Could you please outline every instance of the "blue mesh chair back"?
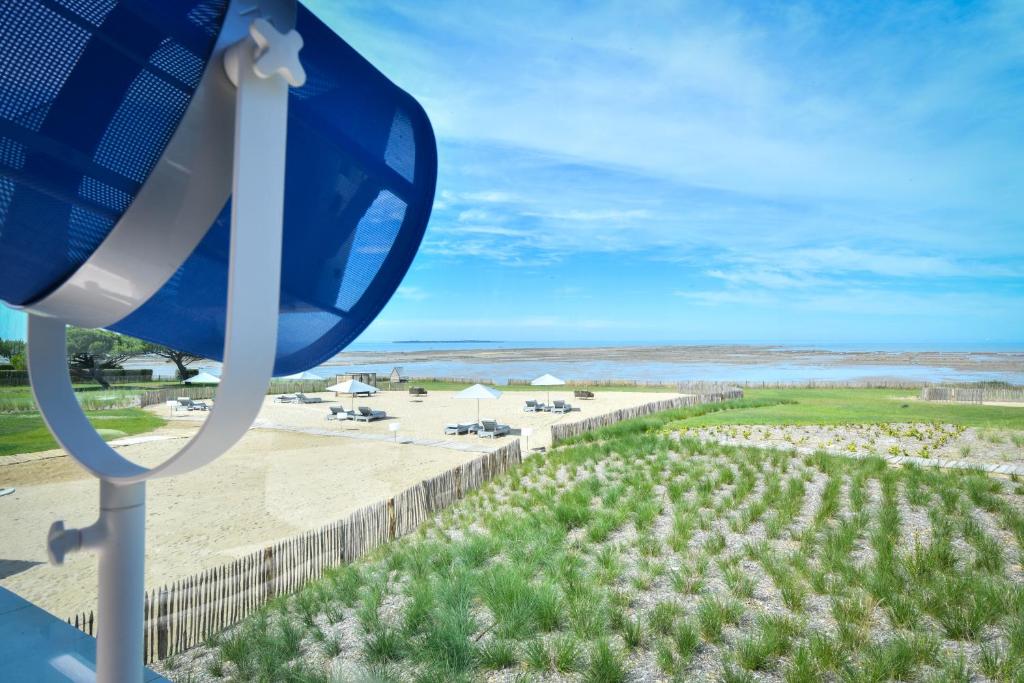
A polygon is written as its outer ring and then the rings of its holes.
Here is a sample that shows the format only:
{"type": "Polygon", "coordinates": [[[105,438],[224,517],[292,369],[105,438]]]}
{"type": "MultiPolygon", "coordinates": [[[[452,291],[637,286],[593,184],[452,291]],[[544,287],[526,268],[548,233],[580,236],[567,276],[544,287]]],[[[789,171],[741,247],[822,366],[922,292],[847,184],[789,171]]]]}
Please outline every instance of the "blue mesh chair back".
{"type": "MultiPolygon", "coordinates": [[[[180,121],[205,68],[222,68],[208,61],[225,12],[226,0],[6,0],[0,7],[0,188],[0,300],[27,306],[56,288],[87,259],[112,229],[150,173],[180,121]]],[[[275,374],[290,374],[316,365],[340,351],[370,323],[393,294],[415,255],[430,215],[436,181],[436,144],[423,109],[301,5],[295,25],[305,44],[300,56],[307,74],[307,84],[290,92],[284,216],[284,247],[275,374]]],[[[111,326],[113,330],[213,359],[221,358],[227,288],[230,200],[196,249],[168,282],[138,310],[111,326]]]]}

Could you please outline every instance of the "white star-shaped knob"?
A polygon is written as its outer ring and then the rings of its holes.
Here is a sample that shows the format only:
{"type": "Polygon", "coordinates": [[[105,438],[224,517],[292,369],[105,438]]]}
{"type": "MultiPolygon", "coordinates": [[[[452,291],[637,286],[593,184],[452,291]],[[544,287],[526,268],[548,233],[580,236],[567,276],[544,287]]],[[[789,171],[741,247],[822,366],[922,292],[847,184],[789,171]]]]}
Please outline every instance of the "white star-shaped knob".
{"type": "Polygon", "coordinates": [[[267,19],[255,18],[249,26],[249,33],[257,47],[253,69],[260,78],[269,78],[275,74],[280,74],[292,87],[299,87],[305,83],[306,75],[298,56],[300,50],[303,46],[303,39],[294,29],[282,34],[267,19]]]}

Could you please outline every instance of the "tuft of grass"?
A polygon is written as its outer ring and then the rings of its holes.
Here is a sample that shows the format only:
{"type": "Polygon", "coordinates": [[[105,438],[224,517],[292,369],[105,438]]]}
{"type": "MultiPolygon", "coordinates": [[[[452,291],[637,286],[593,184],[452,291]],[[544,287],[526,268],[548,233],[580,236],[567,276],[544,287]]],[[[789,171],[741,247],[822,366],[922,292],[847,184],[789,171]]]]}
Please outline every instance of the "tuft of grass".
{"type": "Polygon", "coordinates": [[[631,619],[627,618],[623,621],[622,628],[622,633],[623,639],[627,647],[631,650],[635,649],[643,643],[644,634],[642,625],[638,619],[631,619]]]}
{"type": "Polygon", "coordinates": [[[755,582],[741,566],[737,565],[733,565],[726,567],[723,571],[723,577],[726,584],[734,596],[741,599],[750,598],[753,594],[755,586],[755,582]]]}
{"type": "Polygon", "coordinates": [[[724,626],[739,623],[744,611],[742,604],[734,600],[715,597],[706,597],[699,602],[697,609],[697,619],[703,636],[710,642],[720,642],[724,626]]]}
{"type": "Polygon", "coordinates": [[[405,657],[405,640],[396,629],[382,627],[368,634],[363,646],[363,653],[369,662],[378,664],[398,661],[405,657]]]}
{"type": "Polygon", "coordinates": [[[563,673],[579,672],[582,659],[582,651],[578,641],[570,636],[563,636],[554,640],[552,647],[552,656],[553,668],[557,671],[563,673]]]}
{"type": "Polygon", "coordinates": [[[672,639],[679,657],[682,662],[688,662],[692,656],[696,653],[700,646],[700,634],[698,628],[689,620],[685,620],[678,623],[672,635],[672,639]]]}
{"type": "Polygon", "coordinates": [[[492,670],[499,670],[511,667],[517,662],[517,653],[516,648],[513,642],[503,639],[493,639],[481,645],[478,651],[479,662],[485,669],[492,670]]]}
{"type": "Polygon", "coordinates": [[[672,631],[675,625],[676,620],[682,615],[682,608],[679,603],[670,601],[665,601],[657,604],[651,611],[648,617],[648,623],[651,630],[655,633],[665,636],[669,635],[672,631]]]}
{"type": "Polygon", "coordinates": [[[736,644],[735,651],[737,662],[746,669],[757,671],[767,670],[776,661],[790,652],[793,640],[802,630],[801,626],[791,618],[780,616],[762,616],[758,620],[758,631],[756,635],[743,638],[736,644]]]}
{"type": "Polygon", "coordinates": [[[624,683],[627,674],[621,654],[611,646],[606,639],[599,639],[595,645],[592,652],[587,666],[582,673],[582,680],[586,683],[624,683]]]}
{"type": "Polygon", "coordinates": [[[548,671],[552,669],[552,659],[544,641],[540,637],[527,642],[524,648],[524,662],[529,669],[540,672],[548,671]]]}
{"type": "Polygon", "coordinates": [[[938,641],[932,637],[919,634],[900,635],[868,649],[855,670],[847,669],[851,680],[868,681],[913,680],[921,664],[934,661],[939,649],[938,641]]]}

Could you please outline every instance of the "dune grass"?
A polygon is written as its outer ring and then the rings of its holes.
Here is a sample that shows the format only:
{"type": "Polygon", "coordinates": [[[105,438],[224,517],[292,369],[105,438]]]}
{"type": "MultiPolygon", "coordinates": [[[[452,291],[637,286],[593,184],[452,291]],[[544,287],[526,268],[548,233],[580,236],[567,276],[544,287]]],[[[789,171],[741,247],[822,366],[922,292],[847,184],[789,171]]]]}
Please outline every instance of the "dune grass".
{"type": "MultiPolygon", "coordinates": [[[[1018,681],[1024,666],[1024,493],[1016,483],[975,472],[888,467],[880,458],[856,460],[830,455],[729,447],[670,438],[663,429],[680,410],[602,429],[590,438],[530,459],[425,524],[418,532],[275,602],[213,642],[180,658],[169,675],[185,680],[294,680],[469,681],[499,675],[527,680],[561,673],[583,681],[666,680],[757,680],[763,676],[786,681],[989,680],[1018,681]]],[[[785,410],[789,406],[763,396],[737,410],[785,410]]]]}
{"type": "MultiPolygon", "coordinates": [[[[55,448],[57,444],[38,413],[0,413],[0,456],[35,452],[55,448]]],[[[165,424],[165,420],[144,410],[133,408],[91,411],[86,412],[87,418],[106,440],[151,431],[165,424]]]]}
{"type": "Polygon", "coordinates": [[[918,422],[929,423],[939,422],[966,426],[1024,430],[1024,408],[967,404],[957,404],[920,401],[916,397],[918,392],[907,390],[854,388],[832,389],[744,389],[745,400],[776,401],[774,405],[759,405],[738,408],[725,413],[709,413],[686,420],[692,426],[725,424],[752,425],[865,424],[918,422]]]}

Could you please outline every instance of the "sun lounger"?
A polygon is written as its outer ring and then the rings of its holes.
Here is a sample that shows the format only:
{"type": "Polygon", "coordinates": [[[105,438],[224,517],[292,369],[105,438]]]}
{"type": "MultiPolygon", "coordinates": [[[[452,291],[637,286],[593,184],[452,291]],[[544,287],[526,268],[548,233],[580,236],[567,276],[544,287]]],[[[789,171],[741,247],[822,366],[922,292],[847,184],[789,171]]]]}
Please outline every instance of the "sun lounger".
{"type": "Polygon", "coordinates": [[[299,392],[295,394],[297,402],[303,404],[311,404],[322,403],[323,399],[319,397],[308,397],[303,393],[299,392]]]}
{"type": "Polygon", "coordinates": [[[346,420],[353,419],[355,412],[346,410],[341,406],[329,406],[330,413],[326,417],[327,420],[346,420]]]}
{"type": "Polygon", "coordinates": [[[366,407],[360,406],[357,411],[352,415],[352,419],[359,421],[363,421],[370,422],[374,420],[386,418],[386,411],[376,411],[366,407]]]}
{"type": "Polygon", "coordinates": [[[544,403],[534,400],[526,400],[525,403],[524,412],[543,412],[546,407],[544,403]]]}
{"type": "Polygon", "coordinates": [[[574,390],[574,398],[583,399],[594,399],[595,397],[594,392],[587,390],[574,390]]]}
{"type": "Polygon", "coordinates": [[[284,395],[279,395],[274,398],[274,403],[293,403],[297,402],[296,394],[282,394],[284,395]]]}
{"type": "Polygon", "coordinates": [[[562,400],[555,400],[551,408],[551,412],[562,413],[572,412],[572,405],[562,400]]]}
{"type": "Polygon", "coordinates": [[[425,396],[428,394],[427,390],[421,387],[411,387],[409,390],[409,394],[413,396],[425,396]]]}
{"type": "Polygon", "coordinates": [[[477,433],[479,437],[489,438],[493,438],[506,435],[510,433],[510,428],[508,425],[500,424],[493,420],[483,420],[477,433]]]}
{"type": "Polygon", "coordinates": [[[479,427],[479,425],[475,423],[454,423],[446,425],[444,432],[447,435],[461,435],[469,433],[473,433],[477,431],[479,427]]]}
{"type": "Polygon", "coordinates": [[[187,397],[180,397],[177,399],[178,403],[176,409],[180,410],[182,409],[190,411],[206,411],[210,408],[204,401],[195,401],[187,397]]]}

